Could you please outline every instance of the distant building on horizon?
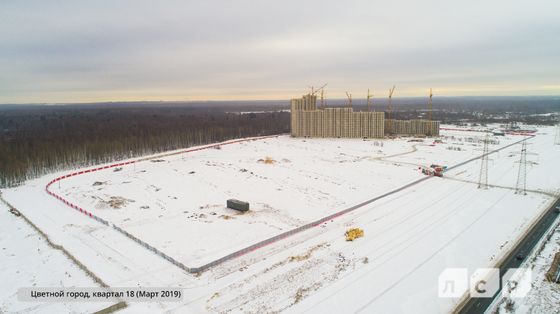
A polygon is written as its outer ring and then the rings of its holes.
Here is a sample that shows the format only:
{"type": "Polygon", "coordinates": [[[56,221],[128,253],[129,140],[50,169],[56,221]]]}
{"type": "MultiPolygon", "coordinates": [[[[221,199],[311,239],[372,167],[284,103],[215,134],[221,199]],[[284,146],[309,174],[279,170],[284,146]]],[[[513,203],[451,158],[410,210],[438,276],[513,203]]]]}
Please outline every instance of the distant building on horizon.
{"type": "Polygon", "coordinates": [[[291,99],[291,136],[296,137],[344,138],[382,138],[386,135],[423,136],[439,136],[439,121],[432,121],[420,119],[406,120],[397,120],[391,119],[387,125],[384,112],[374,112],[368,111],[354,112],[352,108],[348,107],[328,108],[316,108],[317,95],[308,94],[298,98],[291,99]]]}

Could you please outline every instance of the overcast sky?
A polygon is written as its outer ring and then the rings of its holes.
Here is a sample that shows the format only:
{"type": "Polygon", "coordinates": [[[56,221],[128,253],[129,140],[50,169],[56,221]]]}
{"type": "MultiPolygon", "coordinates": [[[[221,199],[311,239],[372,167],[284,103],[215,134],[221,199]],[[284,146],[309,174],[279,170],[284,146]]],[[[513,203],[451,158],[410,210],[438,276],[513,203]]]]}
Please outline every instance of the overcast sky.
{"type": "Polygon", "coordinates": [[[332,0],[302,1],[234,1],[176,1],[100,1],[47,1],[1,0],[0,5],[0,103],[117,101],[121,100],[286,99],[303,94],[309,85],[318,86],[328,82],[327,97],[342,97],[347,89],[357,98],[364,98],[368,87],[378,96],[385,96],[392,85],[397,85],[396,96],[422,96],[432,86],[436,96],[479,95],[560,95],[560,0],[512,0],[336,1],[332,0]]]}

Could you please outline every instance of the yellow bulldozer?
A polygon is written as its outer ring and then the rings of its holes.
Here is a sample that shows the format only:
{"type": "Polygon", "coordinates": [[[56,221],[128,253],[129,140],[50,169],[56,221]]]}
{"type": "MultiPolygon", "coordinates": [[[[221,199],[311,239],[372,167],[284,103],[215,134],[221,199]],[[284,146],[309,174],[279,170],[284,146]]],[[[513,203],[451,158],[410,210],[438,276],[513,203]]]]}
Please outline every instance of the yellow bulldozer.
{"type": "Polygon", "coordinates": [[[364,232],[362,229],[358,228],[350,228],[352,229],[348,229],[345,233],[346,241],[352,241],[356,239],[364,236],[364,232]]]}

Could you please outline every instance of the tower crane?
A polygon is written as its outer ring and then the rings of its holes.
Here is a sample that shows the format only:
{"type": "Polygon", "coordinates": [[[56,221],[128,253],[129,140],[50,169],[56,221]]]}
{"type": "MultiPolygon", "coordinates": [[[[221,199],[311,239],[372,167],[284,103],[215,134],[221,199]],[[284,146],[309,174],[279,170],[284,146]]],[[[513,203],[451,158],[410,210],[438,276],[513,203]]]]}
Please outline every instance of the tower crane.
{"type": "Polygon", "coordinates": [[[432,88],[430,88],[429,99],[428,116],[428,120],[432,121],[432,99],[433,95],[432,92],[432,88]]]}
{"type": "Polygon", "coordinates": [[[346,92],[347,97],[349,102],[348,103],[350,108],[352,108],[352,95],[350,93],[346,92]]]}
{"type": "Polygon", "coordinates": [[[317,94],[317,92],[321,91],[326,87],[328,83],[325,83],[324,85],[317,89],[314,89],[314,86],[309,86],[310,90],[311,88],[311,93],[309,94],[313,95],[317,94]]]}
{"type": "Polygon", "coordinates": [[[392,97],[394,93],[395,87],[394,85],[389,91],[389,95],[388,110],[388,121],[387,119],[389,133],[392,133],[392,97]]]}
{"type": "MultiPolygon", "coordinates": [[[[375,95],[371,94],[370,95],[370,91],[368,88],[367,97],[367,105],[368,111],[371,111],[370,104],[370,99],[375,95]]],[[[371,101],[371,105],[373,106],[373,101],[371,101]]],[[[375,106],[373,111],[375,112],[375,106]]]]}

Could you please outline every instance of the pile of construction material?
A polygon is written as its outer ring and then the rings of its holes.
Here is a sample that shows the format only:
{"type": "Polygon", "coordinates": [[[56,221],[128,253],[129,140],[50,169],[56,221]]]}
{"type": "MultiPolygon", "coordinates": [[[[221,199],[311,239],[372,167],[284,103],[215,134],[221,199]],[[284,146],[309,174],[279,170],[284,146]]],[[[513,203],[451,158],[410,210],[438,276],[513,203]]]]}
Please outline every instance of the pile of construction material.
{"type": "Polygon", "coordinates": [[[244,212],[248,211],[250,206],[248,202],[241,201],[236,199],[228,199],[226,203],[227,208],[228,208],[244,212]]]}

